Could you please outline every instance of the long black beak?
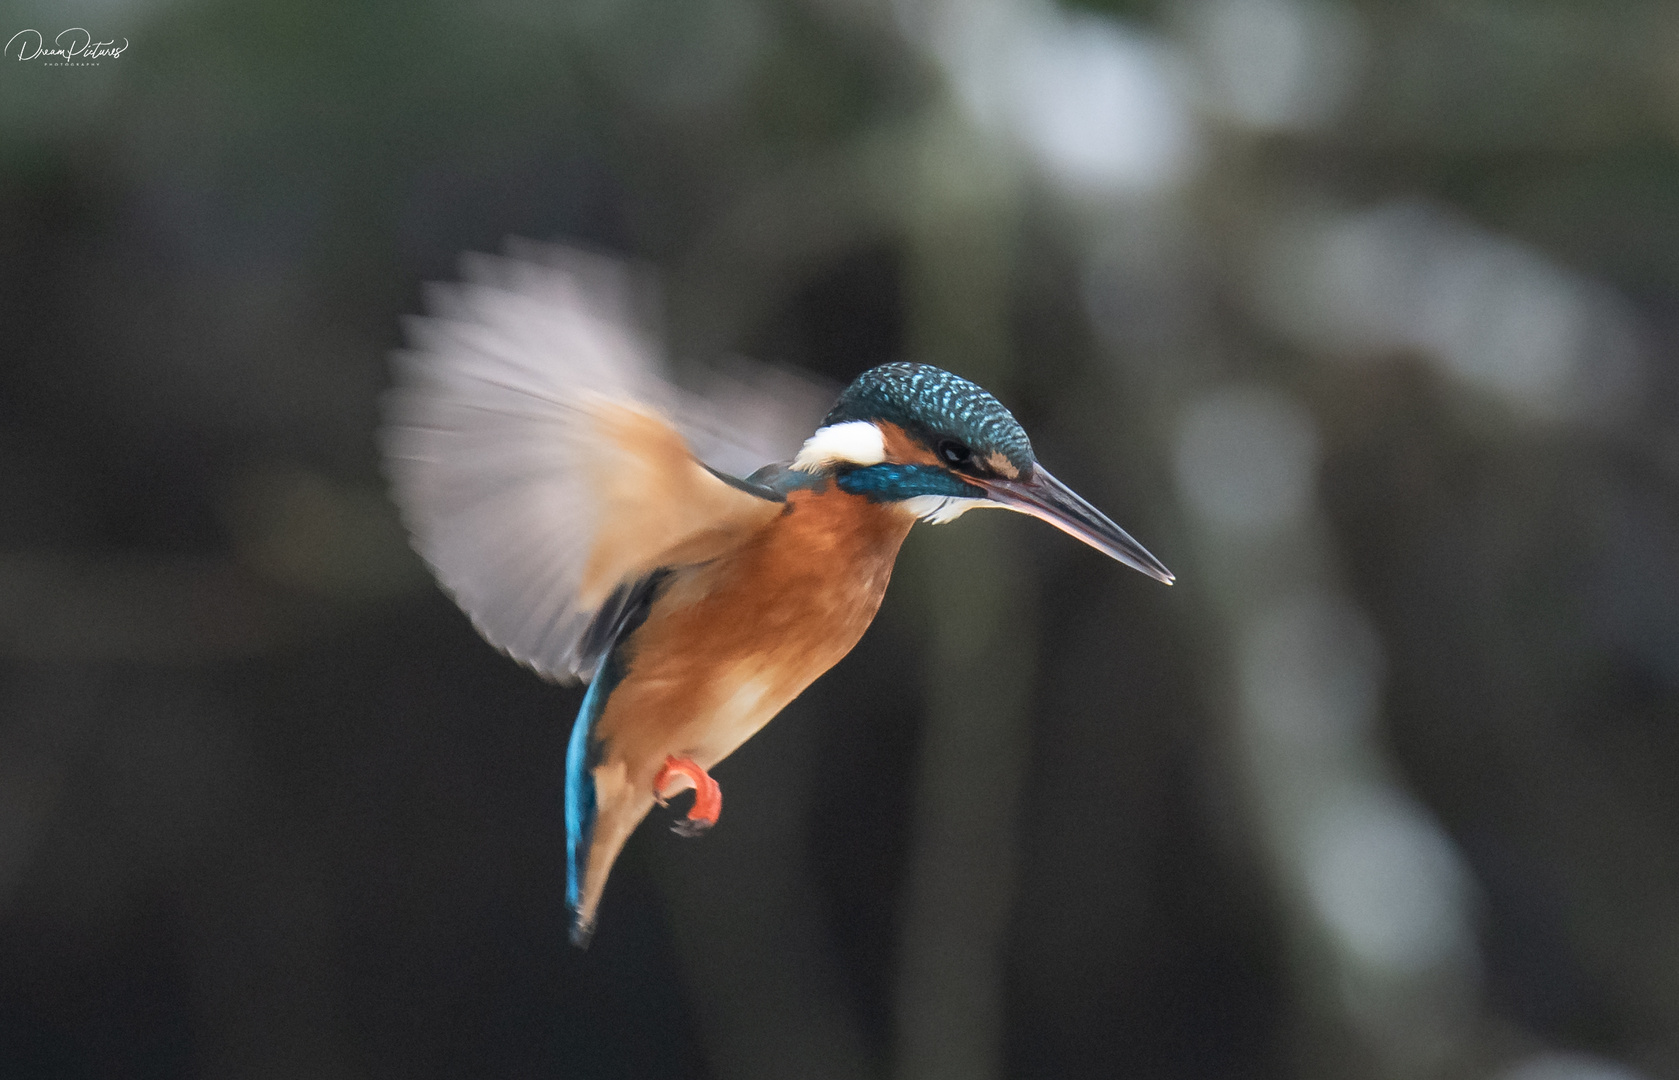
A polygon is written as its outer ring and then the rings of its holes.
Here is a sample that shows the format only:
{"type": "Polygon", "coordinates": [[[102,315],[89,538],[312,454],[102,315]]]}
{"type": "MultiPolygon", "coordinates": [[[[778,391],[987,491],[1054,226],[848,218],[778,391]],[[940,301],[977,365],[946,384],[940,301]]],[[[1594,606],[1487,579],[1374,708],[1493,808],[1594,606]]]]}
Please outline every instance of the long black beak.
{"type": "Polygon", "coordinates": [[[964,478],[986,489],[989,498],[1011,509],[1026,513],[1045,521],[1115,559],[1168,585],[1174,584],[1175,576],[1138,542],[1101,512],[1040,466],[1036,466],[1031,479],[1019,480],[964,478]]]}

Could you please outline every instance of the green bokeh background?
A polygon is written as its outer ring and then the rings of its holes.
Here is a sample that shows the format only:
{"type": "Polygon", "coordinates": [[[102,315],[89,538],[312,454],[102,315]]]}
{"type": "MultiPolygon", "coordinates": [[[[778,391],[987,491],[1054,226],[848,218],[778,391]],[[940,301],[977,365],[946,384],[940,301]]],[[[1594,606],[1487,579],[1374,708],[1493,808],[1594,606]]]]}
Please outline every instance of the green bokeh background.
{"type": "MultiPolygon", "coordinates": [[[[93,68],[0,58],[0,1074],[10,1077],[1493,1077],[1536,1080],[1679,1076],[1679,4],[1648,2],[1205,0],[1048,5],[866,0],[500,0],[470,4],[141,2],[0,7],[0,33],[78,25],[130,47],[93,68]],[[616,871],[593,948],[566,945],[560,771],[578,692],[546,685],[483,645],[407,549],[377,465],[378,394],[424,286],[510,236],[566,240],[640,259],[662,274],[670,352],[685,363],[747,355],[840,382],[888,359],[931,360],[984,383],[1016,410],[1045,462],[1144,541],[1182,580],[1169,591],[1028,520],[981,515],[912,536],[881,618],[856,652],[719,770],[730,812],[699,844],[644,826],[616,871]],[[1025,101],[1077,57],[1019,74],[996,58],[965,62],[943,31],[1015,18],[1000,40],[1086,41],[1162,93],[1186,139],[1166,176],[1071,177],[1012,114],[975,105],[973,86],[1025,101]],[[1254,103],[1287,70],[1307,73],[1269,122],[1254,103]]],[[[1091,106],[1097,84],[1077,84],[1035,122],[1091,106]]],[[[1151,116],[1120,109],[1090,145],[1151,116]]]]}

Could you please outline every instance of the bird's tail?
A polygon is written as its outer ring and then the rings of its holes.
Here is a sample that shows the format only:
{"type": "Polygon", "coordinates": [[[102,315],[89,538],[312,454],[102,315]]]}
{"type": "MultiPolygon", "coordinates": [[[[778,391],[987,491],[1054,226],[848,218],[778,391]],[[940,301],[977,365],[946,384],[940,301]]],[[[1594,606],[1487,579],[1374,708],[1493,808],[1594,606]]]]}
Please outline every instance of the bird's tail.
{"type": "MultiPolygon", "coordinates": [[[[670,571],[662,569],[616,591],[587,635],[601,656],[570,735],[566,762],[565,809],[567,840],[567,903],[573,914],[571,941],[579,947],[586,947],[594,930],[593,902],[585,911],[584,896],[589,883],[585,880],[594,838],[599,802],[594,770],[600,764],[601,746],[593,734],[609,697],[627,673],[622,645],[641,626],[670,571]]],[[[622,844],[623,837],[618,835],[613,843],[622,844]]]]}
{"type": "Polygon", "coordinates": [[[593,918],[585,918],[581,910],[583,880],[591,846],[597,809],[595,785],[592,772],[598,756],[593,731],[613,682],[610,660],[602,665],[585,696],[573,726],[568,745],[565,774],[565,814],[567,849],[567,903],[573,918],[570,934],[572,943],[580,948],[588,946],[594,928],[593,918]]]}

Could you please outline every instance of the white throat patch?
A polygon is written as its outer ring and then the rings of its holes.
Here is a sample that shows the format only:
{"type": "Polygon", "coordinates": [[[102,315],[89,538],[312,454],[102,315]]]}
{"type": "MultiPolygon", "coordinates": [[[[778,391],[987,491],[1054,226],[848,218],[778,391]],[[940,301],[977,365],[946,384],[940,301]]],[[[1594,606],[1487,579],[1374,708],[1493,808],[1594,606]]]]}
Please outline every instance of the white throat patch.
{"type": "Polygon", "coordinates": [[[792,464],[792,469],[810,472],[818,471],[825,466],[841,463],[868,466],[882,463],[885,459],[884,438],[879,428],[870,421],[856,420],[820,428],[806,441],[792,464]]]}
{"type": "Polygon", "coordinates": [[[983,498],[976,498],[949,496],[923,495],[902,500],[896,504],[901,510],[924,522],[931,524],[943,524],[954,520],[968,511],[975,509],[1002,507],[1003,504],[983,498]]]}

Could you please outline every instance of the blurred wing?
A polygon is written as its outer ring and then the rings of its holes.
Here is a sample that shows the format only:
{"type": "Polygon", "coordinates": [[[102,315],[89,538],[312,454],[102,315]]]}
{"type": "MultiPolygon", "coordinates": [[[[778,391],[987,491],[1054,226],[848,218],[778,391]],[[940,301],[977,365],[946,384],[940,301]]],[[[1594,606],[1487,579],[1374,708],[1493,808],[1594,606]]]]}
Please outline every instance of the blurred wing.
{"type": "Polygon", "coordinates": [[[510,258],[468,257],[464,284],[435,287],[427,296],[433,316],[408,322],[411,349],[397,356],[398,382],[388,398],[384,446],[394,492],[417,549],[485,637],[514,658],[555,679],[591,678],[626,603],[646,576],[662,567],[702,562],[728,551],[780,512],[782,505],[732,486],[702,466],[676,423],[697,431],[720,460],[742,469],[765,427],[711,406],[705,397],[676,390],[661,376],[652,345],[635,331],[637,290],[626,268],[617,262],[570,250],[523,245],[510,258]]]}
{"type": "Polygon", "coordinates": [[[842,387],[809,376],[737,358],[723,366],[690,373],[697,384],[693,393],[676,393],[668,408],[675,422],[701,459],[722,472],[744,478],[766,464],[790,462],[836,401],[842,387]]]}

